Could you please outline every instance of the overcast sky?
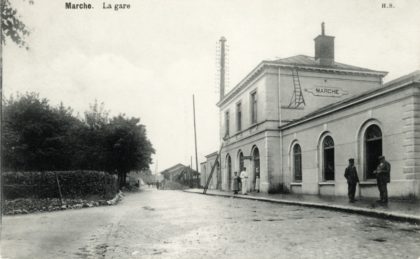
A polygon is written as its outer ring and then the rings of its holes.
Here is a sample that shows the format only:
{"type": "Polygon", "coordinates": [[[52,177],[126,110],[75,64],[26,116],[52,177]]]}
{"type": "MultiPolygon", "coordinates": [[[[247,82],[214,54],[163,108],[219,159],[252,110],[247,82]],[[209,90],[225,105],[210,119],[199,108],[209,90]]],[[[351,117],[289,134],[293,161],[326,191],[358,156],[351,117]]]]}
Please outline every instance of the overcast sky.
{"type": "Polygon", "coordinates": [[[216,48],[218,39],[225,35],[229,49],[229,83],[230,89],[262,60],[282,58],[300,54],[313,56],[314,48],[313,40],[320,32],[320,25],[323,20],[326,25],[326,34],[335,36],[335,61],[388,72],[385,82],[420,68],[420,1],[388,0],[383,2],[394,4],[395,8],[381,9],[382,1],[350,0],[345,1],[331,0],[163,0],[112,0],[105,3],[130,3],[130,10],[102,10],[103,1],[85,0],[94,6],[94,10],[66,10],[63,0],[35,0],[35,5],[29,5],[28,1],[12,0],[12,4],[17,7],[22,18],[33,32],[27,40],[31,49],[27,51],[9,43],[4,47],[4,92],[6,96],[18,92],[35,91],[55,105],[61,101],[81,114],[97,99],[114,115],[120,113],[141,118],[156,151],[154,162],[158,161],[159,171],[178,163],[190,164],[190,157],[194,155],[194,144],[192,106],[192,95],[195,94],[196,106],[199,162],[204,160],[204,155],[218,150],[218,110],[215,105],[218,100],[216,81],[216,48]]]}

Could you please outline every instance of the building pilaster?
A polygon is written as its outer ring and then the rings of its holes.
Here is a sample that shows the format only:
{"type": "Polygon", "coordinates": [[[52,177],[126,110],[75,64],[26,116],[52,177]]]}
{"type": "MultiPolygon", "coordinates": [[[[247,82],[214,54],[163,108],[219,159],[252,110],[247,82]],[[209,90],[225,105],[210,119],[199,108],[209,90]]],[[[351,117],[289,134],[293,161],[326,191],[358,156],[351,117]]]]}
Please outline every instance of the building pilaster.
{"type": "MultiPolygon", "coordinates": [[[[404,163],[403,172],[406,179],[420,179],[420,88],[412,88],[413,92],[410,98],[407,99],[403,105],[404,136],[404,140],[403,144],[405,152],[404,155],[404,163]]],[[[417,191],[420,193],[420,190],[417,191]]]]}

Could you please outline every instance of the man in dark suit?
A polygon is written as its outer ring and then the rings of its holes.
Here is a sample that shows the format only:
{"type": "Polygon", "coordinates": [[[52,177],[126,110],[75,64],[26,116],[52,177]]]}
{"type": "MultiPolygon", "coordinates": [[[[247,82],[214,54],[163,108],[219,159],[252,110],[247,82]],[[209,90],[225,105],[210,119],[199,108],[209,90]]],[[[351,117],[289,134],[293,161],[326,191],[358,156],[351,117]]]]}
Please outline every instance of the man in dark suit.
{"type": "Polygon", "coordinates": [[[378,202],[385,203],[389,202],[388,201],[387,184],[390,183],[390,175],[391,167],[390,163],[386,161],[384,156],[380,156],[379,158],[380,162],[377,168],[374,172],[376,174],[377,180],[377,184],[380,194],[380,200],[378,200],[378,202]]]}
{"type": "Polygon", "coordinates": [[[357,184],[359,181],[358,174],[357,176],[357,171],[354,165],[354,159],[350,157],[348,166],[345,170],[345,174],[344,175],[347,180],[348,186],[348,192],[349,202],[353,203],[354,201],[355,203],[355,193],[357,184]]]}

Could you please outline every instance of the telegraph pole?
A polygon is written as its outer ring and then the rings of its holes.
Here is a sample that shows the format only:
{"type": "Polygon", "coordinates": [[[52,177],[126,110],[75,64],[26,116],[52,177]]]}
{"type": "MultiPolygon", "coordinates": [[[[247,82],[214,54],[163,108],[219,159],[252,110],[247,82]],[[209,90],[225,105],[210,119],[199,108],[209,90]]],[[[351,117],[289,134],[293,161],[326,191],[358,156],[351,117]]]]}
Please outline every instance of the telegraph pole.
{"type": "Polygon", "coordinates": [[[197,173],[198,171],[198,164],[197,147],[197,139],[196,128],[196,124],[195,107],[195,98],[193,93],[193,110],[194,126],[194,130],[195,146],[195,152],[196,168],[197,173]]]}
{"type": "Polygon", "coordinates": [[[193,159],[191,155],[190,157],[190,165],[188,171],[188,178],[190,186],[191,187],[193,187],[193,168],[192,170],[193,166],[193,159]]]}

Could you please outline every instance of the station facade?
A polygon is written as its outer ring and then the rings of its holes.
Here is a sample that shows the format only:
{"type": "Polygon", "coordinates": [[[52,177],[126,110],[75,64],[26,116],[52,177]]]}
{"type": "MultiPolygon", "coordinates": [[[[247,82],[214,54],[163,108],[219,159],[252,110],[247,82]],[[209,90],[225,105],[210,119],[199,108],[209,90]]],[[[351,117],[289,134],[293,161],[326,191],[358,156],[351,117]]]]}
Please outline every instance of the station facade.
{"type": "Polygon", "coordinates": [[[260,176],[260,190],[264,192],[289,191],[293,193],[331,195],[347,195],[347,184],[343,174],[349,158],[354,158],[360,180],[359,195],[369,197],[378,195],[373,171],[378,164],[378,156],[384,155],[391,164],[391,182],[388,188],[390,197],[420,196],[420,71],[418,71],[383,85],[383,78],[387,73],[336,62],[334,56],[334,37],[325,35],[323,27],[322,34],[315,38],[315,57],[300,55],[288,58],[269,61],[263,61],[217,103],[220,110],[221,125],[220,134],[223,145],[220,155],[220,172],[215,174],[213,188],[231,190],[233,172],[239,172],[246,166],[249,177],[248,189],[253,192],[256,182],[256,175],[260,176]]]}

